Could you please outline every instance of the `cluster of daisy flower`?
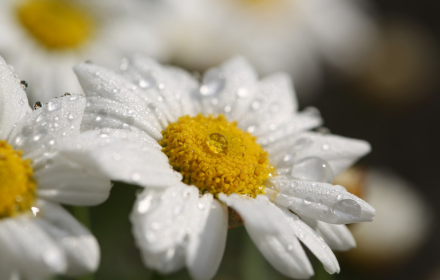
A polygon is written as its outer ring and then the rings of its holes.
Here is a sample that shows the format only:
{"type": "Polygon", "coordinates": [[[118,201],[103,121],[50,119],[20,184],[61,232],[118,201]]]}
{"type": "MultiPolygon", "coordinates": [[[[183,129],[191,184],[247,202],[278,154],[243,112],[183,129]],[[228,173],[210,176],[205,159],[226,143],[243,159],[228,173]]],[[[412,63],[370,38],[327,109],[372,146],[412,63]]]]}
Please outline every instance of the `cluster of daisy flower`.
{"type": "Polygon", "coordinates": [[[175,0],[154,1],[150,0],[1,0],[0,5],[0,38],[0,54],[15,68],[18,75],[34,86],[28,90],[29,102],[46,101],[64,91],[81,93],[81,88],[71,69],[72,65],[88,59],[107,67],[115,67],[109,57],[121,57],[134,52],[141,52],[162,61],[171,62],[192,70],[201,71],[213,66],[237,54],[244,55],[257,69],[259,73],[265,75],[282,70],[292,75],[297,85],[305,89],[313,87],[321,81],[321,65],[323,61],[342,69],[352,71],[360,65],[376,36],[376,27],[368,15],[362,2],[350,0],[192,0],[185,1],[175,0]]]}
{"type": "Polygon", "coordinates": [[[77,65],[74,69],[85,95],[69,94],[29,107],[23,84],[4,60],[0,59],[0,279],[9,279],[15,275],[29,279],[43,279],[52,274],[78,275],[97,270],[100,257],[99,245],[93,235],[58,204],[87,206],[101,203],[107,199],[112,181],[122,181],[145,187],[138,195],[130,217],[134,235],[145,265],[162,273],[171,273],[186,266],[193,279],[212,279],[217,271],[224,251],[228,227],[243,224],[253,241],[269,263],[286,276],[294,278],[308,278],[314,273],[301,242],[322,262],[328,273],[339,272],[339,265],[331,249],[347,250],[355,246],[355,241],[344,224],[374,220],[375,211],[369,204],[346,191],[344,187],[331,184],[334,177],[371,149],[367,142],[311,131],[322,124],[318,111],[311,107],[300,113],[290,79],[286,74],[278,73],[259,80],[256,72],[243,58],[237,57],[205,72],[201,81],[182,69],[162,65],[144,55],[134,55],[123,59],[118,72],[88,62],[77,65]]]}
{"type": "Polygon", "coordinates": [[[46,279],[55,273],[74,277],[97,270],[100,259],[99,245],[93,234],[60,205],[89,206],[100,204],[108,198],[114,180],[142,186],[130,215],[135,239],[146,267],[169,274],[186,266],[191,276],[197,280],[212,279],[220,264],[225,247],[228,228],[243,225],[262,254],[280,273],[292,278],[307,278],[313,276],[313,269],[301,242],[320,260],[328,273],[337,273],[341,269],[331,249],[344,251],[357,246],[345,224],[372,221],[375,215],[374,208],[339,185],[332,185],[334,177],[371,150],[368,143],[320,132],[322,120],[317,109],[309,107],[300,113],[289,74],[299,82],[317,80],[321,58],[342,68],[357,64],[360,54],[366,52],[376,28],[351,0],[276,0],[142,1],[76,0],[1,0],[0,8],[0,52],[15,69],[0,58],[0,279],[46,279]],[[158,60],[170,61],[194,70],[208,69],[201,78],[176,67],[161,65],[158,60]],[[255,70],[245,58],[235,57],[212,67],[240,52],[255,65],[255,70]],[[268,74],[280,70],[289,72],[272,74],[260,80],[257,73],[268,74]],[[363,34],[362,39],[352,40],[358,32],[363,34]],[[114,57],[125,57],[119,64],[114,57]]]}

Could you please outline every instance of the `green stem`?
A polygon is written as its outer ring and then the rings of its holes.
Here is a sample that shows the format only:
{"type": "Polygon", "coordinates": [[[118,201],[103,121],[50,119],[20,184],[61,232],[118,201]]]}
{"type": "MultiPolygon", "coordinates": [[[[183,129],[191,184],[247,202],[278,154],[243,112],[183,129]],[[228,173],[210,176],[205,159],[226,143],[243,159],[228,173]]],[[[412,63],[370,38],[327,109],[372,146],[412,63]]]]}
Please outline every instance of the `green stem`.
{"type": "Polygon", "coordinates": [[[89,210],[87,207],[73,207],[73,213],[76,219],[89,229],[91,229],[91,223],[90,219],[89,210]]]}

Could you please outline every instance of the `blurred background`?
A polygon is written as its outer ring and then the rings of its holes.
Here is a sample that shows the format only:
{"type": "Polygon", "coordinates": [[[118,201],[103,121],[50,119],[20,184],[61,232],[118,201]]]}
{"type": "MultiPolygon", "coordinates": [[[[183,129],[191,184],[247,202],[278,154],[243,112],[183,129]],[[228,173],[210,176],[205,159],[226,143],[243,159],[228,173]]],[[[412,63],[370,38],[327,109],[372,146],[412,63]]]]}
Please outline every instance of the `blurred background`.
{"type": "MultiPolygon", "coordinates": [[[[161,61],[183,67],[198,74],[235,54],[244,54],[263,76],[278,71],[286,71],[293,77],[301,109],[311,105],[319,109],[327,127],[335,134],[367,140],[374,150],[359,162],[357,166],[336,178],[335,181],[377,208],[377,219],[372,223],[349,225],[359,246],[348,252],[336,253],[342,270],[339,275],[328,275],[310,253],[316,275],[313,279],[414,279],[431,280],[440,279],[440,202],[440,186],[438,179],[440,170],[440,99],[440,4],[431,0],[408,1],[396,0],[345,1],[295,0],[217,0],[203,1],[143,0],[136,3],[141,8],[124,10],[134,10],[143,17],[148,17],[148,38],[144,44],[155,50],[146,52],[161,61]]],[[[102,252],[101,266],[94,275],[80,278],[84,279],[191,279],[185,270],[169,276],[162,276],[146,269],[135,246],[128,217],[133,205],[138,187],[116,182],[109,200],[99,206],[90,208],[89,217],[81,208],[68,208],[77,216],[83,215],[83,222],[88,224],[100,243],[102,252]]],[[[272,268],[264,259],[253,244],[243,227],[229,230],[226,251],[216,279],[243,279],[248,280],[271,279],[286,279],[272,268]]],[[[20,77],[30,75],[14,63],[14,55],[2,39],[0,53],[16,70],[20,77]]],[[[119,55],[134,51],[119,47],[119,55]]],[[[77,86],[73,85],[68,91],[78,91],[77,86]]],[[[94,58],[85,54],[77,59],[94,58]]],[[[53,92],[51,96],[59,96],[64,92],[53,92]]],[[[0,28],[0,37],[5,38],[4,30],[0,28]]]]}
{"type": "MultiPolygon", "coordinates": [[[[334,134],[368,140],[374,151],[359,162],[359,166],[338,178],[339,182],[374,206],[378,212],[376,220],[370,224],[350,225],[359,247],[349,252],[336,253],[342,267],[340,275],[328,275],[312,255],[316,275],[313,279],[440,279],[440,202],[440,185],[438,180],[440,169],[440,135],[440,73],[439,68],[440,44],[439,4],[434,1],[425,0],[417,1],[377,0],[369,2],[367,13],[376,28],[375,40],[358,68],[342,68],[328,61],[320,61],[320,78],[312,80],[312,86],[300,82],[297,88],[301,107],[313,105],[320,110],[326,125],[334,134]],[[304,89],[305,95],[298,92],[304,89]]],[[[138,251],[134,246],[127,217],[134,201],[136,188],[117,183],[108,202],[91,209],[92,229],[102,244],[102,264],[94,279],[190,279],[186,271],[164,277],[147,270],[142,266],[138,251]]],[[[229,230],[226,251],[220,268],[215,279],[244,279],[248,280],[269,279],[286,279],[272,268],[263,258],[247,235],[244,227],[229,230]]],[[[176,59],[173,63],[187,67],[184,61],[176,59]]],[[[193,67],[195,71],[204,71],[199,67],[193,67]]],[[[363,35],[358,34],[352,39],[356,40],[363,35]]]]}

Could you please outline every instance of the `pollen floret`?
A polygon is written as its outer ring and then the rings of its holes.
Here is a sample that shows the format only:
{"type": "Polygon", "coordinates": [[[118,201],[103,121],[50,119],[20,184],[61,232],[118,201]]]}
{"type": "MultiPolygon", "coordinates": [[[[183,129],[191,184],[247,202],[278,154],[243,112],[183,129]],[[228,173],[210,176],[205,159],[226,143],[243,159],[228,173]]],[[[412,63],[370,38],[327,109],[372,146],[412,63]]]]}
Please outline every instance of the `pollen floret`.
{"type": "Polygon", "coordinates": [[[0,139],[0,218],[11,217],[30,210],[34,202],[36,189],[36,182],[32,179],[33,172],[30,159],[23,160],[21,151],[14,150],[6,141],[0,139]]]}
{"type": "Polygon", "coordinates": [[[208,192],[215,195],[222,193],[228,194],[237,193],[254,197],[259,194],[265,194],[263,182],[274,173],[275,169],[268,161],[268,153],[262,149],[260,145],[256,143],[256,137],[237,128],[236,122],[228,122],[223,115],[205,117],[200,114],[195,117],[183,116],[176,122],[171,124],[162,132],[163,138],[159,143],[163,147],[162,151],[168,156],[171,166],[183,175],[183,182],[189,185],[196,185],[202,194],[208,192]]]}
{"type": "Polygon", "coordinates": [[[64,49],[77,47],[86,41],[90,37],[93,24],[86,11],[68,1],[48,0],[29,0],[20,4],[17,9],[17,14],[18,18],[21,23],[31,35],[46,47],[52,49],[64,49]]]}

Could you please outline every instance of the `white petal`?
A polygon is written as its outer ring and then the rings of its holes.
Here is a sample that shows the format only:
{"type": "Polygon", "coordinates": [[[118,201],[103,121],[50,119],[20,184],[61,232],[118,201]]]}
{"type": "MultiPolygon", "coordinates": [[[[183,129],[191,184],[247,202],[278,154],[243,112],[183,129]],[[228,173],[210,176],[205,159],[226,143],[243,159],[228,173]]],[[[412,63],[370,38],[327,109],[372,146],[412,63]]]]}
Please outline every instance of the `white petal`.
{"type": "MultiPolygon", "coordinates": [[[[285,138],[289,138],[290,135],[294,135],[300,132],[308,130],[316,127],[322,124],[322,120],[317,109],[311,107],[302,112],[294,114],[290,117],[286,118],[280,125],[276,125],[273,127],[274,131],[269,131],[257,139],[260,144],[269,151],[275,147],[275,150],[279,150],[281,147],[285,146],[284,141],[285,138]]],[[[272,124],[268,124],[267,127],[271,130],[272,124]]],[[[285,148],[283,151],[286,152],[285,148]]],[[[272,155],[272,152],[269,153],[272,155]]]]}
{"type": "Polygon", "coordinates": [[[321,183],[306,181],[299,181],[287,176],[277,176],[268,180],[269,184],[273,184],[279,189],[280,193],[274,198],[274,202],[293,211],[297,214],[306,216],[329,223],[338,224],[343,224],[359,222],[372,221],[376,213],[374,208],[361,199],[349,193],[342,187],[335,186],[325,183],[321,183]]]}
{"type": "Polygon", "coordinates": [[[27,98],[18,78],[14,77],[14,74],[0,55],[0,75],[1,79],[0,88],[0,139],[6,139],[14,125],[18,121],[27,114],[31,112],[31,108],[29,107],[27,98]]]}
{"type": "Polygon", "coordinates": [[[118,102],[136,111],[136,114],[146,116],[147,121],[151,119],[151,123],[148,129],[147,133],[158,141],[161,137],[160,131],[155,126],[157,120],[147,107],[153,102],[139,90],[139,88],[121,76],[106,68],[91,64],[80,64],[74,67],[74,70],[85,92],[88,97],[98,96],[118,102]]]}
{"type": "Polygon", "coordinates": [[[43,201],[39,201],[38,204],[40,211],[38,215],[42,219],[35,219],[41,226],[59,245],[63,250],[68,263],[66,274],[69,276],[78,276],[85,273],[96,271],[100,258],[100,251],[98,243],[94,236],[70,214],[59,205],[43,201]]]}
{"type": "Polygon", "coordinates": [[[238,212],[243,219],[247,231],[254,242],[269,263],[286,276],[294,278],[308,278],[313,275],[313,270],[309,261],[305,253],[294,234],[287,217],[281,210],[274,205],[265,196],[259,196],[255,199],[247,197],[241,197],[235,194],[228,196],[220,193],[219,199],[238,212]]]}
{"type": "Polygon", "coordinates": [[[277,73],[260,80],[255,89],[256,93],[247,103],[248,108],[241,110],[241,114],[234,116],[239,122],[239,127],[245,130],[252,130],[252,134],[260,137],[267,133],[273,133],[276,129],[285,125],[285,123],[290,122],[294,119],[294,115],[297,109],[297,104],[290,78],[287,74],[281,73],[277,73]]]}
{"type": "Polygon", "coordinates": [[[166,67],[161,65],[154,60],[141,54],[136,54],[126,60],[127,65],[121,74],[126,77],[145,91],[145,94],[149,96],[150,100],[156,101],[156,105],[162,108],[161,104],[166,106],[165,113],[173,116],[168,116],[169,121],[176,121],[178,117],[185,115],[196,115],[195,103],[191,98],[191,94],[198,89],[198,82],[187,72],[177,68],[171,67],[166,67]]]}
{"type": "Polygon", "coordinates": [[[85,110],[81,126],[82,131],[104,128],[113,128],[131,130],[141,130],[148,134],[153,126],[154,130],[162,131],[165,127],[160,124],[152,112],[149,109],[140,113],[125,105],[116,101],[104,98],[94,96],[94,97],[87,97],[87,106],[85,110]]]}
{"type": "Polygon", "coordinates": [[[296,162],[308,157],[317,157],[327,161],[336,175],[338,174],[353,164],[358,159],[366,154],[370,151],[370,146],[367,142],[360,140],[347,138],[334,135],[325,135],[318,133],[310,132],[306,132],[301,134],[290,137],[276,143],[267,150],[271,154],[271,159],[275,165],[280,164],[284,156],[290,153],[294,153],[294,161],[296,162]],[[307,146],[303,144],[307,142],[307,146]],[[302,144],[297,144],[301,142],[302,144]]]}
{"type": "Polygon", "coordinates": [[[335,273],[339,273],[340,269],[338,262],[334,254],[330,248],[322,238],[313,230],[308,226],[294,214],[289,211],[290,210],[285,209],[284,212],[288,218],[290,226],[294,230],[295,234],[300,240],[304,244],[308,247],[313,254],[322,262],[326,271],[331,274],[335,273]]]}
{"type": "MultiPolygon", "coordinates": [[[[187,251],[186,263],[190,274],[194,280],[208,280],[213,278],[221,262],[226,243],[226,239],[228,227],[228,211],[226,206],[217,200],[212,200],[210,209],[205,223],[198,224],[203,228],[194,229],[194,231],[190,236],[190,242],[187,251]]],[[[203,199],[205,196],[200,199],[203,199]]]]}
{"type": "Polygon", "coordinates": [[[331,224],[320,221],[301,215],[301,219],[309,226],[317,232],[333,250],[342,251],[346,251],[356,247],[356,242],[353,236],[350,231],[345,225],[341,225],[331,224]]]}
{"type": "Polygon", "coordinates": [[[152,138],[137,139],[139,135],[135,132],[115,130],[109,129],[110,130],[92,131],[85,132],[76,137],[72,137],[59,148],[61,154],[80,165],[90,166],[92,162],[96,168],[113,180],[137,184],[142,186],[161,187],[165,187],[181,181],[181,177],[180,173],[174,171],[168,162],[168,158],[157,147],[157,142],[154,146],[148,143],[152,138]]]}
{"type": "Polygon", "coordinates": [[[71,95],[52,99],[41,108],[29,114],[18,123],[9,136],[8,140],[14,148],[22,150],[25,158],[29,157],[34,161],[46,155],[55,150],[56,145],[72,135],[79,134],[79,128],[83,112],[86,102],[84,97],[77,95],[71,95]]]}
{"type": "MultiPolygon", "coordinates": [[[[241,103],[239,99],[243,92],[252,91],[257,79],[257,74],[250,64],[243,57],[234,57],[216,68],[208,69],[204,74],[200,89],[195,93],[194,97],[202,102],[202,111],[205,115],[210,114],[223,114],[230,119],[235,119],[235,112],[240,112],[247,103],[241,103]]],[[[249,97],[251,97],[253,93],[251,92],[249,97]]]]}
{"type": "Polygon", "coordinates": [[[44,167],[34,170],[34,177],[37,182],[38,186],[37,192],[39,197],[66,204],[75,205],[96,205],[102,203],[108,198],[111,187],[111,183],[107,176],[104,174],[95,166],[90,162],[85,162],[84,165],[80,165],[62,155],[56,154],[48,160],[48,162],[44,167]]]}
{"type": "Polygon", "coordinates": [[[0,239],[0,279],[11,280],[13,280],[13,274],[15,269],[16,271],[16,267],[14,265],[14,261],[8,250],[7,250],[3,244],[3,240],[0,239]]]}
{"type": "Polygon", "coordinates": [[[5,248],[10,254],[11,258],[15,260],[17,268],[27,279],[46,279],[50,274],[64,273],[67,268],[67,262],[62,250],[51,237],[46,234],[43,228],[38,225],[33,218],[22,216],[18,216],[20,217],[4,219],[0,222],[0,238],[5,248]]]}
{"type": "MultiPolygon", "coordinates": [[[[133,227],[133,232],[138,246],[141,250],[143,259],[146,266],[152,269],[156,269],[163,273],[169,273],[179,269],[185,264],[185,256],[187,245],[190,249],[191,255],[190,259],[199,258],[193,253],[200,252],[201,249],[197,239],[204,231],[207,219],[211,212],[213,199],[211,194],[207,194],[199,198],[199,190],[195,187],[186,185],[180,182],[172,186],[163,190],[149,188],[144,190],[137,199],[130,217],[133,227]]],[[[203,273],[201,269],[194,273],[203,273]]],[[[213,265],[217,257],[214,257],[212,263],[213,265]]]]}

